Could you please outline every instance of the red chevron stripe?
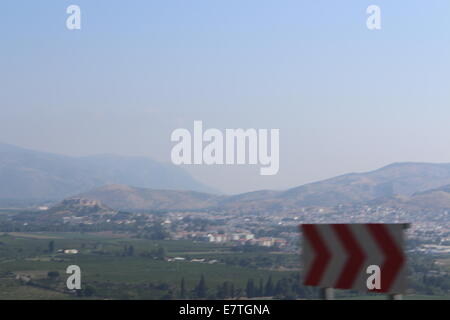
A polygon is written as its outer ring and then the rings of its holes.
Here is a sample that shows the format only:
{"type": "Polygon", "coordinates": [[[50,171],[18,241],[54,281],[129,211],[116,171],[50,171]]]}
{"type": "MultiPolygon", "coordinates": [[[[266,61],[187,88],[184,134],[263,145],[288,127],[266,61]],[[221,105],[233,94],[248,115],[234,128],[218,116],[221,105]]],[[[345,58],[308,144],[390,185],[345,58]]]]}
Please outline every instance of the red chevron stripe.
{"type": "Polygon", "coordinates": [[[359,245],[350,228],[348,225],[340,224],[333,224],[332,227],[345,249],[348,255],[347,260],[340,274],[336,283],[335,288],[343,289],[347,289],[351,288],[360,271],[365,260],[366,256],[364,252],[359,245]]]}
{"type": "Polygon", "coordinates": [[[315,256],[314,261],[309,269],[304,281],[304,285],[313,286],[319,285],[321,279],[324,273],[331,258],[331,254],[316,228],[316,226],[311,224],[302,224],[303,231],[305,236],[313,247],[315,252],[315,256]]]}
{"type": "Polygon", "coordinates": [[[385,226],[381,224],[368,224],[367,226],[372,236],[376,241],[377,245],[378,245],[384,253],[385,259],[381,268],[381,289],[377,290],[371,290],[378,292],[387,292],[395,280],[397,275],[405,261],[405,258],[403,253],[398,247],[395,241],[385,226]]]}

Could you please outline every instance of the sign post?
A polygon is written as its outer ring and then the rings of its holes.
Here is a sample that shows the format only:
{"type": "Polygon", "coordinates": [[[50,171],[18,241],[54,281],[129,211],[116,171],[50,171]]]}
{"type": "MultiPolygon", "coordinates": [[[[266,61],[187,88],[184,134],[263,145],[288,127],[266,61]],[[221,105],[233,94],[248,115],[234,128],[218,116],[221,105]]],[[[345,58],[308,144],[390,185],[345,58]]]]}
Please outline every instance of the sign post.
{"type": "Polygon", "coordinates": [[[334,300],[334,289],[332,288],[322,288],[321,291],[322,299],[325,300],[334,300]]]}

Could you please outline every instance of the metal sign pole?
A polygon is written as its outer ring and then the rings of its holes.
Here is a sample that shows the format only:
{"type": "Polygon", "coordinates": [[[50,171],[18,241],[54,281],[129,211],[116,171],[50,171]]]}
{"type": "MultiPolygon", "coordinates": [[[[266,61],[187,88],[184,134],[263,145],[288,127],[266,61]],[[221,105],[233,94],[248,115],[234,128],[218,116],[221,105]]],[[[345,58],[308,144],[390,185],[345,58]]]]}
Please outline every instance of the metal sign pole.
{"type": "Polygon", "coordinates": [[[321,295],[323,300],[334,300],[334,289],[332,288],[322,288],[321,291],[321,295]]]}

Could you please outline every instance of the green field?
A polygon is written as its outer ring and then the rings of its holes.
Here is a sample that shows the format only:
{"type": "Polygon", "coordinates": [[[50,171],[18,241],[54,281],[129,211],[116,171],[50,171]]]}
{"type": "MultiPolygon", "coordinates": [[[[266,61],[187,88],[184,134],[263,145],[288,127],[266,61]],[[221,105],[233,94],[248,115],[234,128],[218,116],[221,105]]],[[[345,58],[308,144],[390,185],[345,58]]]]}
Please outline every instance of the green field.
{"type": "MultiPolygon", "coordinates": [[[[226,283],[231,298],[243,298],[247,296],[249,282],[259,289],[259,294],[252,297],[271,297],[279,299],[315,299],[319,297],[317,289],[300,285],[299,273],[300,263],[299,257],[296,253],[271,252],[266,249],[253,249],[246,251],[227,245],[221,245],[202,242],[166,240],[162,241],[133,238],[126,234],[102,233],[18,233],[0,234],[0,299],[161,299],[198,298],[196,288],[203,275],[207,289],[203,298],[216,299],[221,297],[219,293],[226,283]],[[81,267],[82,291],[67,291],[66,282],[68,275],[65,271],[70,264],[81,267]],[[270,278],[273,283],[273,294],[268,296],[262,288],[268,283],[270,278]],[[78,249],[78,254],[64,254],[63,249],[78,249]],[[183,279],[186,294],[182,296],[181,283],[183,279]],[[194,259],[204,259],[204,262],[192,261],[194,259]],[[185,258],[181,261],[173,258],[185,258]],[[264,291],[265,296],[260,295],[264,291]]],[[[415,272],[409,278],[409,294],[404,296],[404,300],[449,299],[448,291],[449,275],[441,273],[450,267],[448,256],[437,257],[435,262],[424,256],[417,256],[408,260],[415,272]]],[[[387,299],[386,295],[369,295],[346,291],[336,290],[336,299],[387,299]]]]}
{"type": "Polygon", "coordinates": [[[82,284],[93,286],[100,297],[111,298],[161,298],[163,290],[152,290],[152,288],[172,288],[175,292],[183,277],[187,289],[193,289],[203,274],[209,288],[214,288],[226,281],[232,282],[236,288],[244,289],[249,278],[266,281],[271,275],[274,281],[293,273],[286,271],[273,271],[246,267],[226,265],[218,262],[213,264],[188,261],[190,260],[204,258],[208,261],[218,259],[222,256],[231,257],[239,257],[243,254],[233,252],[230,247],[189,241],[157,241],[125,238],[119,235],[75,234],[35,233],[31,234],[0,234],[0,275],[4,280],[0,286],[0,298],[5,299],[46,299],[73,298],[70,294],[64,292],[64,281],[68,276],[65,272],[68,265],[78,265],[82,270],[82,284]],[[168,258],[185,257],[187,261],[163,261],[140,255],[160,247],[164,247],[168,258]],[[51,290],[23,284],[15,279],[18,275],[28,277],[39,284],[45,283],[56,290],[51,290]],[[60,275],[60,279],[50,284],[47,275],[49,271],[57,271],[60,275]],[[71,255],[56,252],[60,249],[77,249],[80,253],[71,255]],[[133,256],[122,256],[125,247],[134,246],[133,256]],[[54,241],[54,253],[48,253],[49,241],[54,241]]]}

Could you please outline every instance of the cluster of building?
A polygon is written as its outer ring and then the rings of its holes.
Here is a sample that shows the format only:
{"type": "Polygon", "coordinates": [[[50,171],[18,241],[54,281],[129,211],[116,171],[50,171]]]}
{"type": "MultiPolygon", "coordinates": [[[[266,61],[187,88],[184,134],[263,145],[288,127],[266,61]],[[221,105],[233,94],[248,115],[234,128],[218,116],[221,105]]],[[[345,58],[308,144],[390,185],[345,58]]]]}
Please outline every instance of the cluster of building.
{"type": "Polygon", "coordinates": [[[407,238],[417,240],[424,244],[436,245],[445,247],[423,247],[419,249],[425,252],[445,252],[450,244],[450,213],[445,210],[429,211],[425,210],[413,211],[402,208],[397,208],[377,205],[357,204],[349,204],[330,207],[303,207],[294,212],[263,212],[255,214],[217,211],[179,212],[175,211],[162,214],[133,213],[96,216],[95,220],[90,215],[80,216],[68,215],[62,217],[64,223],[71,224],[94,224],[98,222],[116,224],[122,227],[130,227],[133,232],[153,226],[158,223],[162,225],[173,240],[184,239],[214,243],[229,243],[237,245],[250,245],[279,248],[286,250],[297,250],[299,236],[298,225],[305,223],[407,223],[411,226],[407,231],[407,238]]]}
{"type": "Polygon", "coordinates": [[[181,231],[173,234],[173,239],[178,240],[184,239],[188,239],[197,241],[201,241],[213,243],[228,243],[242,245],[253,245],[267,247],[273,247],[282,248],[286,246],[287,242],[285,239],[272,237],[265,237],[255,238],[255,235],[249,232],[222,233],[212,232],[195,232],[181,231]]]}

